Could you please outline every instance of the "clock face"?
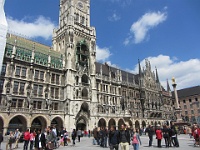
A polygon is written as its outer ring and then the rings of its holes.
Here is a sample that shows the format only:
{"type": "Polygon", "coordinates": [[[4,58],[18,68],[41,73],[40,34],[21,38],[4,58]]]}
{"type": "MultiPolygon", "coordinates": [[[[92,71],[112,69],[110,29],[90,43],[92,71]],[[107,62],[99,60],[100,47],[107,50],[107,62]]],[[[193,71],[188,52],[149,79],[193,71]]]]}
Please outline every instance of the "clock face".
{"type": "Polygon", "coordinates": [[[84,7],[82,2],[79,1],[78,4],[77,4],[80,9],[84,9],[82,8],[84,7]]]}

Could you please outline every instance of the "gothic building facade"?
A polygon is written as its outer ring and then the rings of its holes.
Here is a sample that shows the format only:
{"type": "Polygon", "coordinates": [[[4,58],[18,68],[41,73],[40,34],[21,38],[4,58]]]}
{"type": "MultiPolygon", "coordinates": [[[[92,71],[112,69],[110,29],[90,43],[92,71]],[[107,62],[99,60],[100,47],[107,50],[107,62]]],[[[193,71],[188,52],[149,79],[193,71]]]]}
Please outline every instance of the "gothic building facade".
{"type": "Polygon", "coordinates": [[[163,88],[160,83],[158,73],[151,70],[150,62],[146,59],[146,66],[142,69],[139,61],[139,67],[138,74],[134,74],[108,65],[96,62],[96,33],[95,28],[90,26],[90,0],[60,0],[59,28],[53,31],[53,40],[52,47],[47,46],[13,34],[8,34],[7,39],[0,81],[0,105],[0,130],[6,131],[18,128],[21,130],[28,128],[39,128],[43,129],[47,126],[54,125],[59,129],[65,126],[69,132],[73,128],[92,129],[96,126],[101,126],[110,127],[110,125],[115,125],[119,128],[122,123],[126,123],[129,127],[144,127],[150,124],[163,123],[173,117],[173,109],[170,91],[163,88]]]}

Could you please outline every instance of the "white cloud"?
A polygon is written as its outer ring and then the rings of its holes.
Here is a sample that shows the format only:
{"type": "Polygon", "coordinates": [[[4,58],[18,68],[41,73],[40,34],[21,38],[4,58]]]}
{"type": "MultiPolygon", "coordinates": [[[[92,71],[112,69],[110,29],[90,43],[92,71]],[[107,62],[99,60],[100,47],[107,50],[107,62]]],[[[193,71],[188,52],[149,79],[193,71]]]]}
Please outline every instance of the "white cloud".
{"type": "MultiPolygon", "coordinates": [[[[160,55],[156,57],[150,57],[146,58],[150,61],[152,68],[152,70],[155,71],[155,69],[153,68],[157,67],[159,78],[162,85],[163,86],[166,88],[166,79],[169,79],[170,86],[172,84],[171,82],[171,78],[174,77],[175,77],[177,84],[177,89],[182,89],[188,87],[200,85],[200,59],[192,59],[185,61],[178,61],[177,59],[171,58],[168,56],[162,55],[160,55]]],[[[141,66],[145,66],[145,60],[142,60],[141,62],[141,66]]],[[[138,66],[136,66],[133,72],[138,72],[138,66]]],[[[172,91],[172,86],[171,89],[172,91]]]]}
{"type": "Polygon", "coordinates": [[[111,55],[110,50],[109,52],[109,48],[104,47],[106,48],[100,48],[98,45],[96,48],[96,60],[99,61],[106,62],[104,61],[108,60],[111,55]]]}
{"type": "Polygon", "coordinates": [[[22,34],[22,35],[30,37],[30,38],[34,38],[41,37],[47,40],[51,38],[53,30],[56,26],[49,18],[46,18],[42,16],[40,16],[33,21],[34,22],[30,22],[24,21],[27,19],[18,20],[11,17],[7,17],[7,20],[9,28],[10,31],[18,34],[22,34]]]}
{"type": "Polygon", "coordinates": [[[130,32],[131,36],[127,38],[126,39],[124,43],[126,45],[132,42],[137,43],[135,44],[142,42],[147,36],[148,31],[163,22],[167,19],[167,14],[166,12],[162,12],[158,11],[159,12],[150,12],[143,15],[138,21],[133,23],[130,29],[130,32]]]}
{"type": "Polygon", "coordinates": [[[114,67],[115,68],[121,68],[116,64],[112,64],[111,61],[107,61],[106,63],[110,66],[114,67]]]}
{"type": "Polygon", "coordinates": [[[113,16],[108,17],[108,20],[111,21],[117,21],[121,19],[121,17],[117,14],[115,12],[111,15],[113,16]]]}

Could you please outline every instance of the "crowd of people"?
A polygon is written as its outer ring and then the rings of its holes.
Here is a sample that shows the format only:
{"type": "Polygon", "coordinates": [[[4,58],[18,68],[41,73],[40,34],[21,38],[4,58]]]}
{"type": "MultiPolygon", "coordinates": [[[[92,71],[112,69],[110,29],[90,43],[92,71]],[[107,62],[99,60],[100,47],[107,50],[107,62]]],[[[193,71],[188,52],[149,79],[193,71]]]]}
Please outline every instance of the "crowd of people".
{"type": "Polygon", "coordinates": [[[99,128],[95,128],[93,131],[93,138],[94,136],[93,143],[95,145],[99,145],[104,148],[109,147],[110,149],[111,150],[118,150],[120,145],[121,149],[122,150],[129,150],[129,145],[133,144],[132,145],[134,149],[134,150],[138,150],[139,148],[139,144],[141,144],[140,136],[139,131],[138,129],[134,129],[132,130],[129,128],[124,124],[122,124],[120,128],[120,130],[116,130],[116,127],[113,125],[111,126],[109,130],[103,127],[99,128]]]}
{"type": "MultiPolygon", "coordinates": [[[[117,128],[113,125],[108,129],[104,127],[96,127],[90,133],[90,130],[87,131],[73,129],[70,134],[66,130],[66,128],[64,128],[60,131],[57,130],[55,126],[49,126],[43,131],[40,129],[36,130],[32,130],[28,129],[22,133],[17,128],[14,132],[12,131],[9,132],[6,144],[6,150],[17,149],[19,144],[20,139],[23,133],[23,150],[52,150],[57,148],[61,145],[64,146],[68,146],[68,143],[71,142],[73,147],[74,145],[75,147],[76,141],[81,142],[81,137],[84,136],[91,137],[89,136],[93,135],[93,145],[98,145],[104,148],[108,148],[111,150],[118,150],[120,146],[121,150],[129,150],[131,144],[134,150],[139,150],[139,147],[142,143],[140,138],[141,134],[141,130],[142,131],[149,136],[149,141],[148,146],[151,147],[153,142],[154,136],[156,137],[157,143],[156,147],[160,148],[164,146],[161,145],[162,139],[165,144],[164,147],[179,147],[178,137],[179,129],[172,123],[170,126],[166,125],[160,126],[162,125],[153,126],[149,125],[148,127],[143,130],[136,128],[132,129],[123,124],[119,127],[119,131],[115,129],[117,128]]],[[[200,146],[200,128],[195,124],[189,128],[188,126],[183,128],[184,133],[188,135],[195,140],[194,146],[200,146]]],[[[1,148],[1,143],[3,140],[3,136],[0,132],[0,150],[1,148]]]]}
{"type": "MultiPolygon", "coordinates": [[[[64,128],[60,131],[57,130],[55,126],[48,126],[43,132],[41,129],[33,130],[28,129],[24,132],[23,133],[18,130],[20,129],[16,129],[13,133],[13,131],[10,131],[7,136],[6,149],[7,150],[17,149],[19,144],[19,140],[23,137],[23,150],[52,150],[58,148],[61,144],[62,146],[66,146],[69,144],[67,143],[72,141],[72,146],[76,145],[75,144],[75,140],[77,136],[77,132],[79,136],[79,133],[79,132],[74,129],[73,130],[71,133],[70,138],[69,136],[67,130],[66,132],[66,128],[64,128]]],[[[3,139],[3,135],[1,133],[2,137],[3,139]]],[[[80,137],[79,137],[79,141],[80,141],[80,137]]]]}
{"type": "MultiPolygon", "coordinates": [[[[129,150],[129,146],[132,145],[134,150],[139,150],[139,145],[143,144],[142,143],[140,137],[142,135],[142,131],[146,134],[148,135],[149,139],[148,146],[150,147],[154,146],[152,145],[154,137],[155,137],[157,141],[157,145],[153,145],[158,147],[159,148],[164,147],[168,148],[169,147],[179,147],[178,135],[180,134],[180,130],[179,126],[175,126],[173,122],[172,122],[170,126],[166,124],[162,126],[158,124],[158,125],[154,126],[150,125],[146,128],[144,130],[140,129],[131,129],[126,126],[127,125],[122,125],[120,129],[116,130],[115,126],[111,126],[110,131],[105,128],[95,128],[93,131],[93,137],[94,135],[93,144],[95,145],[99,145],[102,147],[107,147],[107,145],[109,145],[110,150],[118,150],[120,146],[122,150],[129,150]],[[162,141],[163,139],[164,145],[164,146],[161,145],[162,141]],[[108,140],[108,144],[107,143],[108,140]]],[[[194,139],[194,146],[200,146],[200,127],[196,124],[192,125],[194,126],[184,126],[183,129],[183,133],[189,135],[189,137],[194,139]]]]}

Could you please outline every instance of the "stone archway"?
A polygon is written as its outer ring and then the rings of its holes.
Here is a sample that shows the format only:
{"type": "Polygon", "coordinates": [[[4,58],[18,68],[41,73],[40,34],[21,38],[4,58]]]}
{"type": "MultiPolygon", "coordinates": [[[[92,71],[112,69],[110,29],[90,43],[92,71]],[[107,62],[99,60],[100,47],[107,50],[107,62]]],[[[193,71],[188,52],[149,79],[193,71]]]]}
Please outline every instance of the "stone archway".
{"type": "Polygon", "coordinates": [[[59,117],[55,117],[51,122],[51,126],[55,126],[58,131],[62,131],[61,130],[63,127],[63,120],[59,117]]]}
{"type": "Polygon", "coordinates": [[[87,121],[86,117],[82,116],[78,118],[76,124],[76,130],[80,129],[81,130],[87,130],[87,121]]]}
{"type": "Polygon", "coordinates": [[[2,117],[0,115],[0,132],[3,133],[4,123],[4,121],[2,117]]]}
{"type": "Polygon", "coordinates": [[[158,124],[161,125],[161,123],[162,122],[158,121],[158,124]]]}
{"type": "Polygon", "coordinates": [[[110,130],[110,128],[113,124],[116,128],[116,121],[112,118],[111,118],[108,123],[108,127],[110,130]]]}
{"type": "Polygon", "coordinates": [[[121,129],[121,125],[125,124],[123,119],[120,119],[118,122],[118,129],[121,129]]]}
{"type": "Polygon", "coordinates": [[[27,127],[27,121],[25,117],[21,115],[16,115],[18,116],[14,116],[9,122],[8,129],[8,131],[16,131],[14,130],[19,129],[19,131],[26,131],[27,127]]]}
{"type": "Polygon", "coordinates": [[[131,120],[128,120],[128,124],[129,128],[133,129],[131,128],[133,128],[133,124],[131,120]]]}
{"type": "Polygon", "coordinates": [[[106,127],[106,120],[102,118],[98,121],[98,127],[106,127]]]}
{"type": "Polygon", "coordinates": [[[151,125],[154,125],[153,121],[151,121],[151,125]]]}
{"type": "Polygon", "coordinates": [[[145,128],[146,126],[146,122],[144,121],[142,121],[142,127],[145,128]]]}
{"type": "Polygon", "coordinates": [[[78,115],[77,113],[75,120],[76,118],[76,122],[75,126],[76,124],[76,129],[87,130],[87,129],[89,125],[88,121],[90,118],[90,112],[88,103],[85,102],[83,103],[82,104],[78,113],[78,115]]]}
{"type": "Polygon", "coordinates": [[[135,128],[139,129],[140,128],[140,124],[138,120],[136,120],[135,123],[135,128]]]}
{"type": "Polygon", "coordinates": [[[37,116],[39,117],[34,118],[31,124],[31,130],[38,129],[44,130],[47,126],[47,122],[45,118],[41,116],[37,116]]]}

